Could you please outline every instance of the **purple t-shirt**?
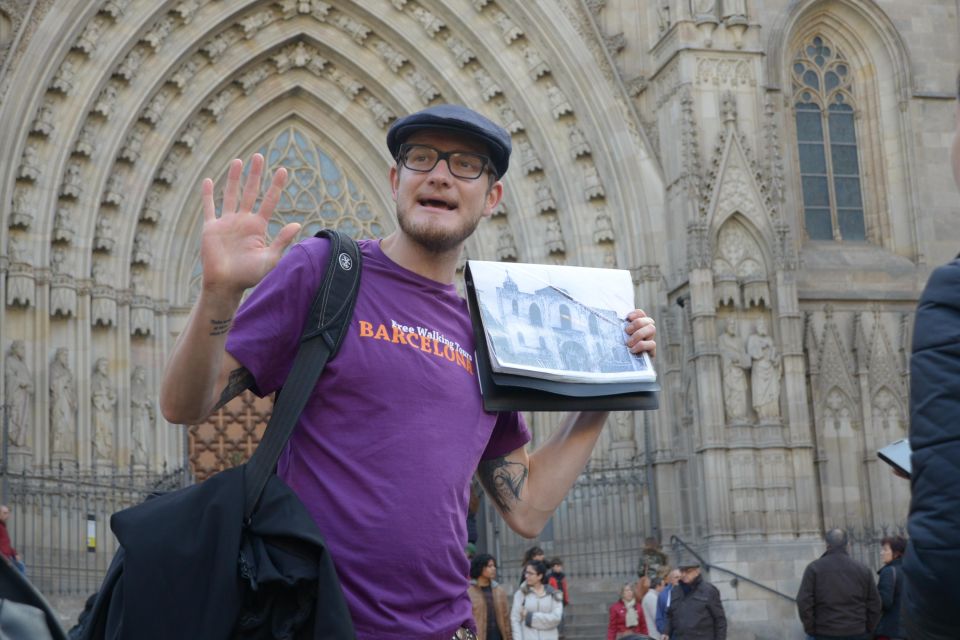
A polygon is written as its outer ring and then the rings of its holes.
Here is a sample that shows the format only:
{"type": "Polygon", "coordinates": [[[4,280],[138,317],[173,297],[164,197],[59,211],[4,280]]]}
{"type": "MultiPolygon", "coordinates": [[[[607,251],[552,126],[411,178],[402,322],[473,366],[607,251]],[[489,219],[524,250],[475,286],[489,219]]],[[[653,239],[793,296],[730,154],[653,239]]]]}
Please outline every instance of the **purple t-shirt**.
{"type": "MultiPolygon", "coordinates": [[[[474,365],[474,341],[466,306],[453,285],[443,285],[404,269],[384,255],[377,240],[360,241],[363,258],[361,286],[350,328],[337,356],[328,363],[278,465],[278,473],[300,497],[316,521],[330,549],[360,639],[397,640],[448,640],[459,626],[472,623],[471,603],[467,594],[466,519],[470,481],[479,461],[502,456],[528,443],[530,435],[520,414],[484,412],[474,365]]],[[[254,375],[259,395],[277,391],[290,370],[308,309],[327,264],[329,242],[312,238],[295,245],[241,307],[227,341],[227,350],[254,375]]]]}

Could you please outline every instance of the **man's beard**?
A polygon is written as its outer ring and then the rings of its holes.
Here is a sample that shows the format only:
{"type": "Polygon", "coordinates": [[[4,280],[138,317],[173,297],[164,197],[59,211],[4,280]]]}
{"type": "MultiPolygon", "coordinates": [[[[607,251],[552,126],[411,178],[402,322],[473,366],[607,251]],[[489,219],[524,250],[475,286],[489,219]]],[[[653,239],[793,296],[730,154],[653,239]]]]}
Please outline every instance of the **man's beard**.
{"type": "Polygon", "coordinates": [[[478,226],[481,218],[463,220],[458,227],[450,229],[430,221],[419,223],[412,222],[408,215],[402,214],[398,206],[397,211],[398,223],[404,234],[429,252],[437,254],[447,253],[453,250],[459,249],[463,242],[472,235],[478,226]]]}

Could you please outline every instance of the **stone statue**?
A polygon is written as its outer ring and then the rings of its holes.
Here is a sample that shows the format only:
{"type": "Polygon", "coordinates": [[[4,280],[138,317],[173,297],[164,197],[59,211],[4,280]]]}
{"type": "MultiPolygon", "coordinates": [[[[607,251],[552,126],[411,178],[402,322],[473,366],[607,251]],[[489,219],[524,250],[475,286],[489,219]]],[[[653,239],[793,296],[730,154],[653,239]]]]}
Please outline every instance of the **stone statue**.
{"type": "Polygon", "coordinates": [[[750,368],[750,361],[744,349],[744,344],[738,334],[736,318],[727,318],[725,332],[719,337],[718,344],[722,361],[723,389],[725,411],[727,422],[733,422],[744,421],[747,417],[747,379],[746,370],[750,368]]]}
{"type": "Polygon", "coordinates": [[[663,578],[669,568],[667,555],[662,551],[661,544],[655,537],[646,537],[638,568],[638,577],[646,576],[652,580],[655,577],[663,578]]]}
{"type": "Polygon", "coordinates": [[[145,369],[141,366],[136,366],[132,374],[131,381],[131,453],[135,464],[145,464],[147,460],[147,445],[155,423],[155,411],[153,399],[150,395],[147,387],[145,369]]]}
{"type": "Polygon", "coordinates": [[[730,18],[746,19],[747,13],[746,0],[723,0],[722,7],[722,17],[725,21],[730,18]]]}
{"type": "Polygon", "coordinates": [[[95,368],[91,380],[91,390],[93,434],[93,452],[95,460],[108,461],[112,459],[113,453],[114,408],[117,403],[117,394],[110,381],[108,373],[108,360],[100,357],[96,362],[95,368]]]}
{"type": "Polygon", "coordinates": [[[75,443],[74,438],[76,422],[77,398],[76,384],[72,373],[69,367],[69,356],[68,349],[62,347],[57,349],[50,370],[50,408],[52,435],[51,449],[54,454],[75,455],[75,443]]]}
{"type": "Polygon", "coordinates": [[[773,341],[767,332],[765,320],[761,317],[756,323],[756,332],[749,337],[746,344],[747,352],[752,362],[751,382],[752,386],[752,404],[760,420],[776,418],[780,415],[779,397],[780,393],[781,359],[775,348],[773,341]]]}
{"type": "Polygon", "coordinates": [[[16,340],[11,343],[9,354],[5,361],[5,396],[9,418],[8,423],[8,436],[11,447],[25,447],[27,443],[27,436],[30,432],[32,421],[32,401],[34,393],[33,377],[25,362],[26,352],[24,342],[20,340],[16,340]]]}

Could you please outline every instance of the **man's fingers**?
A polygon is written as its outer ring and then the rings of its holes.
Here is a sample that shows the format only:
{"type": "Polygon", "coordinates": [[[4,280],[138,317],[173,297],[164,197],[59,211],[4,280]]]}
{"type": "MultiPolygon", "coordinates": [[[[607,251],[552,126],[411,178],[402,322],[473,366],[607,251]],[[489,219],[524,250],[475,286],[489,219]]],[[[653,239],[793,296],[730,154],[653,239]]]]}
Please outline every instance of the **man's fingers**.
{"type": "Polygon", "coordinates": [[[205,178],[202,183],[202,200],[204,220],[206,223],[214,220],[216,216],[216,212],[214,198],[214,186],[213,181],[209,178],[205,178]]]}
{"type": "Polygon", "coordinates": [[[252,156],[250,163],[249,171],[244,184],[242,195],[238,211],[244,213],[248,213],[252,212],[260,191],[260,187],[264,161],[263,156],[258,153],[252,156]]]}
{"type": "Polygon", "coordinates": [[[238,159],[234,159],[230,164],[228,168],[227,180],[224,189],[222,215],[236,212],[236,206],[239,189],[239,182],[242,174],[243,164],[242,160],[238,159]]]}
{"type": "Polygon", "coordinates": [[[264,219],[269,220],[284,188],[287,176],[287,170],[281,167],[275,172],[270,186],[260,206],[259,213],[264,219]]]}
{"type": "Polygon", "coordinates": [[[288,247],[299,232],[301,227],[301,223],[290,223],[283,227],[274,239],[270,244],[271,251],[275,253],[278,260],[283,251],[288,247]]]}

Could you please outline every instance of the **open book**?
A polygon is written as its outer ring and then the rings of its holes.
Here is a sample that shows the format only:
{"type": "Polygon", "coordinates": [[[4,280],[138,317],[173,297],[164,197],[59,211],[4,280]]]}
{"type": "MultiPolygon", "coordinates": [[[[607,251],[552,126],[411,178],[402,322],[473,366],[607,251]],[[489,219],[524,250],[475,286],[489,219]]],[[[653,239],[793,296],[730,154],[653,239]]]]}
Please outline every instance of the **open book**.
{"type": "Polygon", "coordinates": [[[488,397],[508,389],[513,396],[511,408],[538,409],[530,404],[529,390],[551,393],[551,398],[541,399],[545,409],[576,408],[596,409],[656,408],[656,373],[648,354],[633,355],[626,345],[625,316],[635,308],[630,272],[622,270],[548,265],[471,261],[464,270],[478,353],[478,369],[486,407],[492,409],[488,397]],[[578,398],[577,402],[558,402],[566,398],[578,398]]]}

